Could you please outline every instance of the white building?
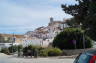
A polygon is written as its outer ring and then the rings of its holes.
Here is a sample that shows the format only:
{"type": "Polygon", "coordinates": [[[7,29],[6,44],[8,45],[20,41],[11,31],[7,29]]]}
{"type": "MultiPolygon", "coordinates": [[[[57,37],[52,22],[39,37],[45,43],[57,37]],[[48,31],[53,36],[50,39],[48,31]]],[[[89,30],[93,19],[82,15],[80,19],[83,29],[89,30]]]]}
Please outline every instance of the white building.
{"type": "Polygon", "coordinates": [[[42,39],[39,39],[35,37],[27,37],[23,40],[22,44],[24,47],[30,45],[36,45],[41,46],[42,39]]]}
{"type": "Polygon", "coordinates": [[[33,31],[32,32],[30,31],[25,34],[30,37],[31,37],[31,39],[31,41],[26,41],[27,44],[34,44],[36,42],[37,45],[40,45],[40,44],[45,47],[46,46],[48,46],[50,42],[51,43],[52,43],[54,39],[54,36],[55,38],[57,34],[58,34],[63,30],[65,29],[63,28],[70,27],[66,24],[66,20],[62,21],[54,21],[54,19],[52,18],[50,18],[50,22],[47,27],[42,26],[44,27],[40,27],[33,31]],[[36,39],[32,39],[34,36],[35,38],[36,39]],[[39,44],[37,44],[37,43],[38,43],[39,44]]]}

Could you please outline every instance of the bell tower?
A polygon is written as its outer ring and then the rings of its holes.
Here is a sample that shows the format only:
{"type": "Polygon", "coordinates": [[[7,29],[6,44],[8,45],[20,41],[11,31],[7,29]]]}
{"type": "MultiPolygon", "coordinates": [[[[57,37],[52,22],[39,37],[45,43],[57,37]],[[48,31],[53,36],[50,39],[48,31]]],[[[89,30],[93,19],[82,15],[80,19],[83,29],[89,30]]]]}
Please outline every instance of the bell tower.
{"type": "Polygon", "coordinates": [[[51,24],[54,20],[53,17],[50,17],[50,22],[51,24]]]}

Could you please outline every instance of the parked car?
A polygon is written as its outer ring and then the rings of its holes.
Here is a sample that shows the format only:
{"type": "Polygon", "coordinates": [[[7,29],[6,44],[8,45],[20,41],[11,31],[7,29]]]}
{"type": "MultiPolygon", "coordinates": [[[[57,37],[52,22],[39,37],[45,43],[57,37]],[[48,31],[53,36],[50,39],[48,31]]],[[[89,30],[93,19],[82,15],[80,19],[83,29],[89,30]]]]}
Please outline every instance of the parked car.
{"type": "Polygon", "coordinates": [[[87,51],[78,55],[74,62],[75,63],[96,63],[96,50],[90,50],[88,51],[87,51]]]}

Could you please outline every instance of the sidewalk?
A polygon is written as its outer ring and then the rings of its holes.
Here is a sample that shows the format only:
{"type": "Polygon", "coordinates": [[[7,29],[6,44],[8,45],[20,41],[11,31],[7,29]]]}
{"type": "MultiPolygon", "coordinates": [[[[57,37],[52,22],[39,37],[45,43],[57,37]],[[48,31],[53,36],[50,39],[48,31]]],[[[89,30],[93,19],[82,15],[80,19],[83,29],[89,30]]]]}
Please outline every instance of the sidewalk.
{"type": "Polygon", "coordinates": [[[72,58],[67,58],[57,59],[60,57],[49,57],[43,58],[45,57],[33,58],[29,58],[31,57],[27,58],[22,58],[24,57],[20,58],[13,55],[8,55],[0,53],[0,63],[73,63],[74,59],[72,58]]]}
{"type": "MultiPolygon", "coordinates": [[[[42,57],[38,56],[37,58],[46,58],[59,59],[74,59],[79,55],[74,55],[70,56],[58,56],[46,57],[42,57]]],[[[14,55],[10,55],[14,58],[23,58],[28,59],[29,58],[30,60],[31,57],[30,56],[28,57],[18,57],[18,55],[16,54],[14,55]]],[[[32,59],[33,58],[34,58],[33,56],[32,59]]]]}

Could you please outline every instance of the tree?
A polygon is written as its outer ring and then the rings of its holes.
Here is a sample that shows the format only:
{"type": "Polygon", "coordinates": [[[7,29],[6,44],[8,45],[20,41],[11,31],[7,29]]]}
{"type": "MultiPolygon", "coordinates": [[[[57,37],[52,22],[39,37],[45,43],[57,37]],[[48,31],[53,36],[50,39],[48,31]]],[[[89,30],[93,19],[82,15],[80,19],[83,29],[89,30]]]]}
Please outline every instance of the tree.
{"type": "Polygon", "coordinates": [[[79,4],[71,5],[67,6],[69,5],[62,5],[62,7],[65,12],[65,13],[69,14],[73,16],[76,23],[80,24],[81,22],[83,25],[83,29],[89,28],[91,30],[87,31],[89,32],[88,35],[94,40],[96,40],[95,38],[96,36],[96,30],[95,32],[96,26],[95,27],[96,21],[96,17],[95,19],[96,15],[96,0],[75,0],[78,1],[79,4]]]}
{"type": "Polygon", "coordinates": [[[18,56],[22,55],[21,54],[22,49],[23,51],[23,46],[21,45],[19,45],[17,46],[18,50],[18,56]]]}
{"type": "Polygon", "coordinates": [[[68,28],[64,29],[64,31],[57,35],[53,41],[53,47],[56,47],[62,49],[75,49],[75,45],[76,47],[76,49],[83,49],[84,47],[84,42],[85,44],[85,48],[91,48],[92,46],[92,42],[90,38],[88,36],[84,35],[84,30],[83,30],[76,28],[68,28]],[[83,36],[85,40],[83,43],[83,36]]]}
{"type": "Polygon", "coordinates": [[[23,48],[23,46],[21,45],[16,46],[18,47],[18,52],[20,52],[23,48]]]}
{"type": "Polygon", "coordinates": [[[8,48],[2,48],[0,52],[3,53],[8,54],[9,56],[10,53],[8,48]]]}
{"type": "Polygon", "coordinates": [[[81,24],[78,24],[74,18],[70,18],[72,19],[66,21],[67,24],[72,27],[76,27],[81,24]]]}
{"type": "Polygon", "coordinates": [[[14,52],[18,51],[18,47],[15,45],[13,46],[11,46],[8,48],[10,53],[14,53],[14,52]]]}

